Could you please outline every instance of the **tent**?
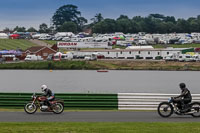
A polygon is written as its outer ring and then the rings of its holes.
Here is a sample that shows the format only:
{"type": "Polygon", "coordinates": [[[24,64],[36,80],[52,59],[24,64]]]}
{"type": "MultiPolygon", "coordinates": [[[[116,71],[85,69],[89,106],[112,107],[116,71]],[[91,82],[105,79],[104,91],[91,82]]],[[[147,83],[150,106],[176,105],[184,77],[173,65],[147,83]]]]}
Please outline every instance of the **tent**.
{"type": "Polygon", "coordinates": [[[21,36],[18,34],[13,34],[9,36],[11,37],[9,38],[16,39],[17,39],[21,36]]]}
{"type": "Polygon", "coordinates": [[[0,39],[8,39],[10,37],[5,33],[0,33],[0,39]]]}
{"type": "Polygon", "coordinates": [[[1,50],[0,53],[0,55],[18,55],[18,56],[22,54],[22,52],[18,50],[1,50]]]}
{"type": "Polygon", "coordinates": [[[117,37],[113,37],[114,40],[125,40],[125,37],[124,36],[121,36],[117,37]]]}

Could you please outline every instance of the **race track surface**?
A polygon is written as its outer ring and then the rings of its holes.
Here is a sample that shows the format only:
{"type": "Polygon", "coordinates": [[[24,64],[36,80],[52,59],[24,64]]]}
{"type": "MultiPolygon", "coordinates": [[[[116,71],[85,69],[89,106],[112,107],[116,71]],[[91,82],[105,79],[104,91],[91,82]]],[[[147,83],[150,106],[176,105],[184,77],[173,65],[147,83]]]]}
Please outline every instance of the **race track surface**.
{"type": "Polygon", "coordinates": [[[173,115],[169,118],[163,118],[158,115],[157,112],[134,112],[114,111],[109,111],[95,112],[97,111],[89,112],[84,112],[86,111],[80,112],[81,111],[77,112],[63,112],[62,114],[56,115],[58,114],[40,112],[36,112],[36,113],[31,115],[27,114],[24,112],[0,112],[0,121],[3,122],[200,122],[200,118],[194,118],[191,116],[181,116],[173,115]]]}

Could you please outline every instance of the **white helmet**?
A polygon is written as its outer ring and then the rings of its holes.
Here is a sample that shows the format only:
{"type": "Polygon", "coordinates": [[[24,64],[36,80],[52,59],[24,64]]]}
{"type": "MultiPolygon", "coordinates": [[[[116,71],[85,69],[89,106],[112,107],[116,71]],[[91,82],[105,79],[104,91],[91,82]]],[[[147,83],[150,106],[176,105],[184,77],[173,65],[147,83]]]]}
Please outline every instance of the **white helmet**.
{"type": "Polygon", "coordinates": [[[42,84],[41,89],[43,92],[47,89],[47,85],[43,85],[42,84]]]}

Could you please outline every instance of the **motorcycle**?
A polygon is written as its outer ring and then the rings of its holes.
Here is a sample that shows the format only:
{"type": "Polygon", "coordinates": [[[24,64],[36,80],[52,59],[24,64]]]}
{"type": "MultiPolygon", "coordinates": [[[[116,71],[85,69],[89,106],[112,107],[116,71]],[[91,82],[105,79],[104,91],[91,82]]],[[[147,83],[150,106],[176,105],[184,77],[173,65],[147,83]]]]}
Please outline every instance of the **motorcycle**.
{"type": "Polygon", "coordinates": [[[36,96],[36,94],[34,93],[31,98],[32,98],[32,101],[26,104],[25,103],[24,109],[26,113],[30,114],[34,114],[37,110],[38,108],[43,112],[52,112],[56,114],[59,114],[63,112],[64,110],[64,101],[56,99],[52,101],[49,101],[51,105],[51,108],[49,108],[46,104],[45,106],[45,102],[44,102],[47,98],[43,96],[36,96]]]}
{"type": "Polygon", "coordinates": [[[168,102],[161,102],[159,105],[157,109],[158,113],[161,117],[169,117],[174,113],[178,115],[190,115],[194,117],[200,117],[200,103],[198,102],[193,102],[186,105],[188,107],[185,109],[180,109],[180,107],[178,107],[178,104],[174,102],[173,98],[174,99],[173,97],[169,99],[168,102]]]}

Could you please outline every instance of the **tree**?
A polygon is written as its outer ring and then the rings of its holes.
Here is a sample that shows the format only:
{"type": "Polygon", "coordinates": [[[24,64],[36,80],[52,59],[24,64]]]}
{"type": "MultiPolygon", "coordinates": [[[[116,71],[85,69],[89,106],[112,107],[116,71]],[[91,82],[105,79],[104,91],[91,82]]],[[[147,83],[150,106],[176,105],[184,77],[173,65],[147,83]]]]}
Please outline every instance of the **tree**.
{"type": "Polygon", "coordinates": [[[77,30],[82,31],[84,25],[88,22],[87,19],[86,19],[83,17],[79,17],[79,28],[78,26],[79,29],[77,30]]]}
{"type": "Polygon", "coordinates": [[[118,17],[117,20],[124,19],[129,19],[128,16],[124,15],[120,15],[119,19],[118,17]]]}
{"type": "Polygon", "coordinates": [[[90,19],[92,20],[94,24],[101,22],[104,18],[103,18],[101,13],[99,13],[95,15],[94,18],[90,19]]]}
{"type": "Polygon", "coordinates": [[[93,33],[114,33],[116,30],[116,23],[114,19],[104,19],[104,20],[94,25],[92,29],[93,33]]]}
{"type": "Polygon", "coordinates": [[[77,31],[77,25],[73,22],[69,21],[67,22],[66,22],[61,26],[58,28],[58,31],[63,32],[71,32],[76,33],[77,31]]]}
{"type": "Polygon", "coordinates": [[[20,27],[16,26],[14,29],[14,31],[21,32],[26,32],[26,28],[24,27],[20,27]]]}
{"type": "Polygon", "coordinates": [[[118,32],[129,33],[133,32],[132,31],[132,25],[130,20],[126,18],[120,18],[122,19],[117,19],[116,24],[116,28],[118,32]]]}
{"type": "Polygon", "coordinates": [[[3,28],[3,32],[10,33],[8,32],[12,32],[12,30],[7,27],[4,29],[3,28]]]}
{"type": "Polygon", "coordinates": [[[31,32],[37,32],[37,30],[35,28],[31,27],[26,31],[31,32]]]}
{"type": "Polygon", "coordinates": [[[190,32],[198,32],[199,30],[198,31],[200,24],[199,26],[197,18],[190,17],[187,21],[188,21],[190,30],[190,32]]]}
{"type": "Polygon", "coordinates": [[[71,21],[78,25],[80,21],[79,18],[81,16],[81,12],[77,10],[78,8],[77,6],[73,5],[66,5],[62,6],[58,9],[57,10],[54,14],[52,18],[52,20],[53,24],[57,27],[56,28],[61,26],[62,25],[67,21],[67,22],[71,21]]]}
{"type": "Polygon", "coordinates": [[[163,20],[165,17],[164,15],[160,14],[150,14],[149,16],[154,18],[163,20]]]}
{"type": "Polygon", "coordinates": [[[176,32],[179,33],[189,33],[190,32],[189,25],[188,21],[187,21],[184,19],[178,19],[177,21],[176,28],[176,32]]]}
{"type": "Polygon", "coordinates": [[[43,23],[39,26],[39,32],[42,33],[48,33],[49,31],[47,24],[43,23]]]}
{"type": "Polygon", "coordinates": [[[164,18],[164,21],[167,22],[171,22],[175,24],[176,22],[176,20],[174,16],[168,16],[164,18]]]}

